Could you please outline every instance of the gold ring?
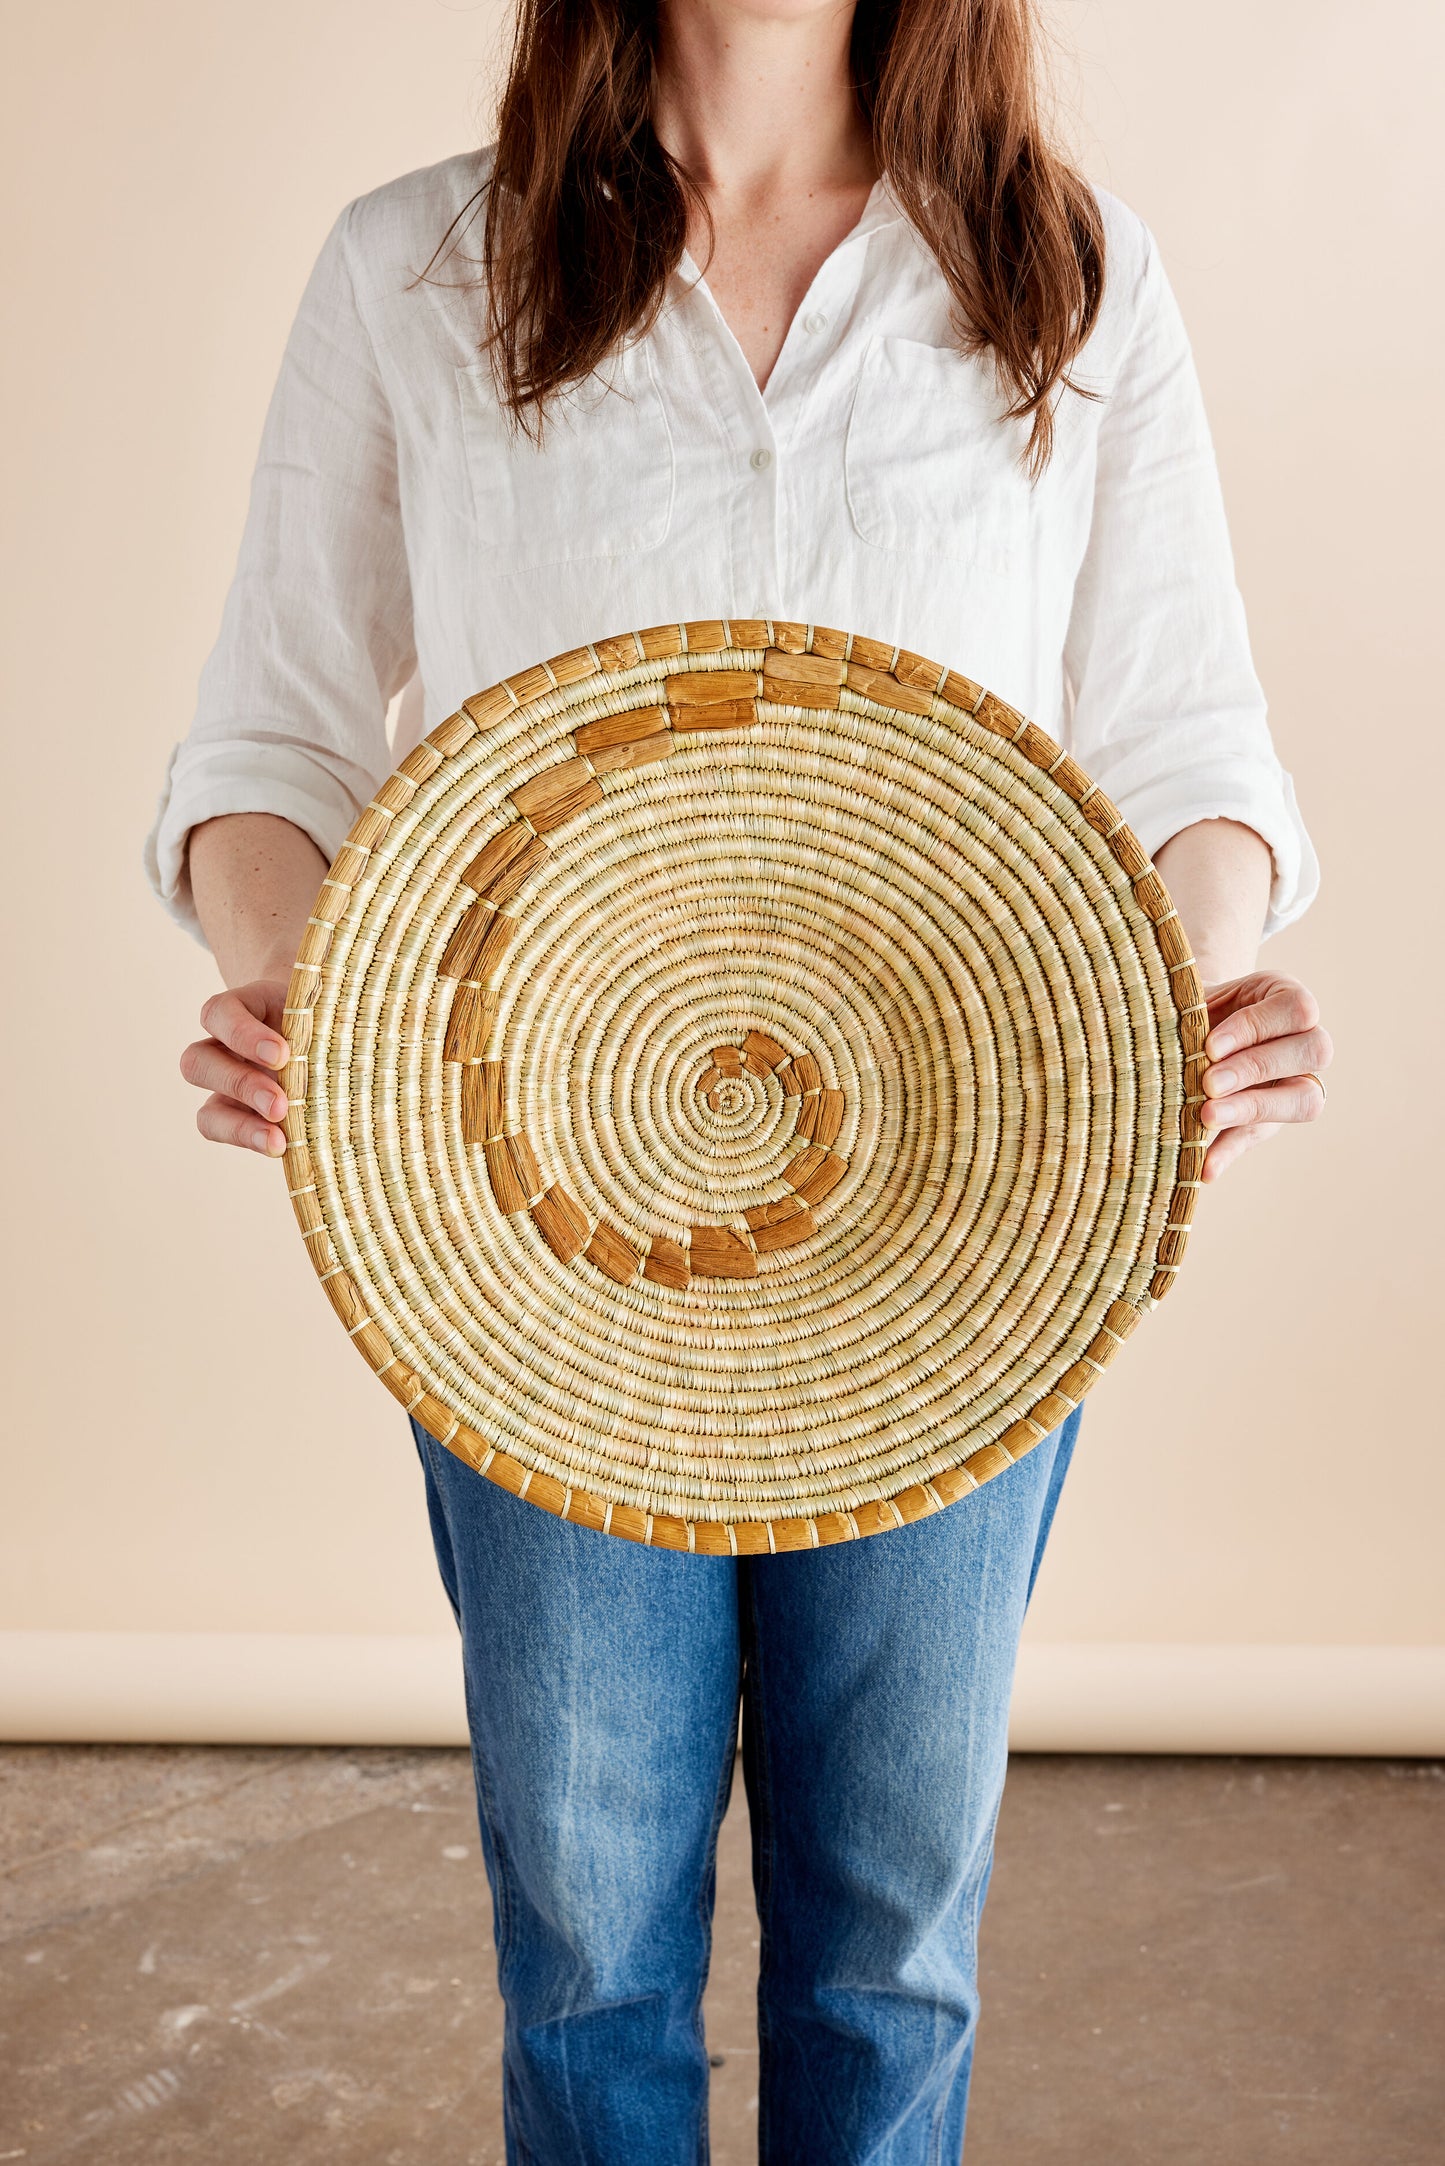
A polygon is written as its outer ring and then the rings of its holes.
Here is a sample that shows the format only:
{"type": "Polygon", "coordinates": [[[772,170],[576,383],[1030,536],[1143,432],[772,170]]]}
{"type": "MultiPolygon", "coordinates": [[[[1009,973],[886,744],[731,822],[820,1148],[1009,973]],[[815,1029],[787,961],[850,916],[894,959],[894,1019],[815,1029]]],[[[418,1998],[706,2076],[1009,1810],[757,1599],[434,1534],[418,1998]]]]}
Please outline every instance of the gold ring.
{"type": "Polygon", "coordinates": [[[1303,1075],[1311,1077],[1318,1083],[1327,1104],[1327,1093],[1325,1085],[1322,1078],[1314,1071],[1301,1071],[1303,1075]]]}

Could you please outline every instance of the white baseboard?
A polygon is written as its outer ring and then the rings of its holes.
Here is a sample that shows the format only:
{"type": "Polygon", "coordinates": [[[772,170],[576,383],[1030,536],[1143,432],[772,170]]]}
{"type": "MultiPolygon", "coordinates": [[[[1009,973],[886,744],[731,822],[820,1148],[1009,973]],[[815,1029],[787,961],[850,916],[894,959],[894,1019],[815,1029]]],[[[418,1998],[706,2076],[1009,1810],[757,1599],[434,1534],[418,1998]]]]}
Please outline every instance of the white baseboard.
{"type": "Polygon", "coordinates": [[[1445,1646],[1091,1642],[1021,1645],[1010,1725],[1010,1746],[1019,1751],[1300,1754],[1436,1757],[1445,1755],[1445,1646]]]}
{"type": "MultiPolygon", "coordinates": [[[[0,1634],[0,1737],[11,1741],[178,1742],[363,1745],[459,1745],[467,1742],[457,1640],[450,1637],[283,1634],[18,1631],[0,1634]]],[[[1445,1647],[1024,1642],[1020,1647],[1010,1731],[1012,1749],[1030,1751],[1445,1756],[1445,1647]]]]}
{"type": "Polygon", "coordinates": [[[0,1633],[0,1737],[10,1740],[375,1745],[453,1745],[467,1742],[458,1639],[454,1636],[196,1632],[166,1633],[33,1631],[0,1633]]]}

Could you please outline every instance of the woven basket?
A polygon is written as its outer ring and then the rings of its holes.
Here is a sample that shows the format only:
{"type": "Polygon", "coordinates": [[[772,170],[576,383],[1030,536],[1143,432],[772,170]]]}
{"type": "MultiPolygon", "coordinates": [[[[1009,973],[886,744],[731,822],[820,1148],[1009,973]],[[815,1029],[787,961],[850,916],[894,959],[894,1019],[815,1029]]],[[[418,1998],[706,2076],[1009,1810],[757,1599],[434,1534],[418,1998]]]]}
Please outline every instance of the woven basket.
{"type": "Polygon", "coordinates": [[[469,699],[410,753],[355,823],[320,892],[288,986],[287,1186],[310,1256],[345,1330],[391,1393],[452,1452],[517,1495],[585,1526],[673,1550],[725,1555],[795,1549],[884,1532],[951,1504],[1009,1466],[1070,1414],[1180,1268],[1204,1153],[1200,1084],[1207,1013],[1181,923],[1157,874],[1113,804],[1051,737],[977,683],[915,653],[816,624],[733,619],[652,626],[555,655],[469,699]]]}

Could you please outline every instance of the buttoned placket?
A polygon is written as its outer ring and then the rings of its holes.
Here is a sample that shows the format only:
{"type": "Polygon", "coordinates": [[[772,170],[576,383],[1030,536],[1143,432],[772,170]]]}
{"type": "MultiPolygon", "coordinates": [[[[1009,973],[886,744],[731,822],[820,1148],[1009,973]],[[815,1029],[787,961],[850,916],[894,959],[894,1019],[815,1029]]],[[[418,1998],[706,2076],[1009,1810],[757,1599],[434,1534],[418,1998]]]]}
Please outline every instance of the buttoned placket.
{"type": "Polygon", "coordinates": [[[685,248],[674,276],[698,357],[713,391],[715,417],[723,429],[736,470],[736,482],[729,493],[731,558],[737,589],[731,605],[736,612],[765,617],[779,613],[783,589],[785,475],[783,467],[803,407],[858,293],[870,235],[904,216],[883,175],[878,176],[859,220],[819,267],[789,325],[765,388],[759,387],[749,361],[691,253],[685,248]]]}

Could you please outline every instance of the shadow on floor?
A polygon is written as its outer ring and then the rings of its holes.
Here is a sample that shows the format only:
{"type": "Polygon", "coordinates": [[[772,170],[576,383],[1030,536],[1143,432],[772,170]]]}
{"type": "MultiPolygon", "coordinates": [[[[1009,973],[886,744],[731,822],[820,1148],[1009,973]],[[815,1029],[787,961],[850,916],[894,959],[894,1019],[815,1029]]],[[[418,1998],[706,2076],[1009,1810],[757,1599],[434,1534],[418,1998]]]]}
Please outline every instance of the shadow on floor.
{"type": "MultiPolygon", "coordinates": [[[[500,2166],[499,2005],[467,1756],[459,1751],[10,1746],[0,1752],[0,2161],[231,2166],[284,2156],[288,2166],[500,2166]]],[[[981,2023],[969,2117],[967,2166],[1434,2166],[1444,2157],[1445,1766],[1438,1762],[1034,1755],[1011,1760],[983,1929],[981,2023]]],[[[756,2156],[755,1927],[740,1773],[722,1838],[714,1961],[707,1999],[714,2166],[751,2166],[756,2156]]]]}

